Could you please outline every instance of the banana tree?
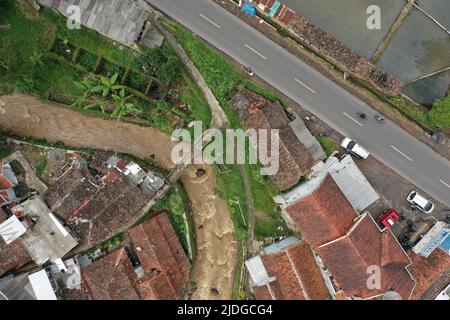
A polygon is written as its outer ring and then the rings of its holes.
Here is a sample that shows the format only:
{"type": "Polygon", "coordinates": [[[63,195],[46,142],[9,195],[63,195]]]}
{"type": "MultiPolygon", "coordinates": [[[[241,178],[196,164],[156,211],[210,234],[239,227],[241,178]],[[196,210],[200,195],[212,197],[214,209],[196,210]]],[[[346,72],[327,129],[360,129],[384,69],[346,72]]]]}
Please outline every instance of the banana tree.
{"type": "Polygon", "coordinates": [[[116,84],[118,77],[118,73],[116,73],[110,78],[102,76],[98,77],[99,84],[93,88],[92,87],[92,92],[96,93],[100,93],[101,92],[103,97],[106,98],[109,94],[114,92],[116,90],[123,89],[123,86],[121,85],[116,84]]]}
{"type": "Polygon", "coordinates": [[[72,105],[80,108],[84,108],[85,107],[85,103],[86,101],[93,91],[93,87],[94,88],[96,84],[95,79],[91,78],[93,77],[89,77],[82,80],[83,81],[78,81],[74,82],[74,84],[81,92],[80,96],[78,96],[76,100],[72,105]]]}
{"type": "Polygon", "coordinates": [[[113,94],[112,97],[113,99],[116,103],[114,111],[111,115],[111,117],[116,118],[119,120],[124,116],[129,113],[131,113],[136,117],[137,117],[136,113],[140,113],[141,109],[137,106],[131,102],[127,102],[133,97],[133,95],[129,95],[127,96],[124,89],[122,88],[118,94],[113,94]]]}

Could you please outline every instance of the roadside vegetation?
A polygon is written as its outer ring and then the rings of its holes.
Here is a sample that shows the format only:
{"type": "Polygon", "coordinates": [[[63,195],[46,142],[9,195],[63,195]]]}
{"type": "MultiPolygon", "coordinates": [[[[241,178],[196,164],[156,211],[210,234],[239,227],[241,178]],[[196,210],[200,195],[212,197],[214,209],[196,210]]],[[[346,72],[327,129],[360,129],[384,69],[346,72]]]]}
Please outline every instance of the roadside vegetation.
{"type": "Polygon", "coordinates": [[[0,15],[2,23],[10,27],[0,33],[0,95],[20,92],[40,96],[44,102],[52,101],[60,103],[95,116],[119,118],[131,116],[132,121],[150,125],[169,133],[175,128],[184,127],[196,117],[209,124],[211,115],[206,103],[196,86],[168,44],[164,42],[161,48],[151,49],[140,47],[138,52],[106,38],[94,31],[83,27],[79,30],[68,30],[63,16],[45,8],[41,14],[36,14],[22,1],[5,0],[0,3],[0,15]],[[91,91],[79,84],[87,81],[98,82],[101,86],[112,80],[114,87],[104,96],[103,91],[91,91]]]}
{"type": "Polygon", "coordinates": [[[318,140],[325,152],[328,158],[335,150],[338,150],[338,147],[334,141],[328,137],[319,135],[315,135],[316,139],[318,140]]]}
{"type": "MultiPolygon", "coordinates": [[[[242,128],[240,120],[234,112],[228,102],[235,94],[246,87],[262,95],[272,101],[280,101],[280,103],[285,104],[274,92],[260,87],[245,78],[246,77],[222,55],[207,45],[186,29],[175,23],[166,19],[161,19],[162,24],[173,33],[177,40],[197,67],[228,117],[232,128],[242,128]]],[[[277,192],[271,181],[259,175],[259,166],[246,165],[245,170],[248,176],[252,193],[255,209],[266,215],[265,219],[256,220],[258,227],[255,234],[258,239],[281,235],[276,229],[282,222],[278,214],[278,209],[272,198],[277,192]]],[[[240,211],[234,201],[242,197],[244,186],[237,167],[223,165],[228,169],[219,171],[218,177],[222,186],[222,191],[228,200],[230,209],[232,213],[238,235],[243,231],[244,226],[240,211]],[[225,177],[221,172],[228,172],[231,177],[225,177]]],[[[243,201],[240,205],[244,211],[246,206],[243,201]]],[[[242,235],[240,239],[245,239],[242,235]]]]}
{"type": "MultiPolygon", "coordinates": [[[[228,102],[237,93],[244,88],[248,88],[258,93],[272,101],[279,101],[283,106],[287,104],[272,91],[263,88],[246,79],[243,73],[218,52],[210,47],[192,33],[179,25],[167,19],[162,18],[161,22],[176,38],[178,42],[184,49],[189,57],[197,67],[223,109],[230,122],[230,126],[235,129],[242,128],[241,121],[232,109],[228,102]]],[[[242,287],[243,265],[246,258],[246,241],[248,234],[248,218],[247,199],[242,177],[238,165],[215,165],[218,184],[220,189],[219,195],[227,201],[235,228],[236,236],[239,241],[238,246],[236,273],[234,291],[234,297],[240,299],[245,298],[245,292],[242,287]]],[[[254,205],[254,210],[259,213],[255,217],[255,239],[261,240],[290,234],[286,227],[279,210],[272,197],[278,193],[268,177],[260,176],[260,165],[244,165],[245,173],[248,177],[254,205]]]]}

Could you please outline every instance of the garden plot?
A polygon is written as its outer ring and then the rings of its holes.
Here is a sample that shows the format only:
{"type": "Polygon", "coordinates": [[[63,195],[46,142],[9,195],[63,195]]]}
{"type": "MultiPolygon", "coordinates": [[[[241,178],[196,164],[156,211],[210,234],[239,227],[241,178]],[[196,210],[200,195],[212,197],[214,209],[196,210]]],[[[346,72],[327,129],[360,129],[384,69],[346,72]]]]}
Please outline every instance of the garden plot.
{"type": "Polygon", "coordinates": [[[381,56],[377,64],[382,69],[386,71],[402,81],[407,82],[439,70],[450,65],[450,36],[434,22],[416,8],[414,8],[405,19],[403,23],[393,37],[392,40],[381,56]]]}
{"type": "Polygon", "coordinates": [[[361,56],[369,60],[372,56],[388,32],[392,24],[400,13],[406,2],[402,0],[317,0],[313,1],[309,0],[282,0],[283,3],[306,18],[321,29],[328,33],[361,56]],[[381,30],[369,30],[366,26],[366,22],[368,15],[366,11],[369,5],[378,5],[381,10],[381,30]]]}

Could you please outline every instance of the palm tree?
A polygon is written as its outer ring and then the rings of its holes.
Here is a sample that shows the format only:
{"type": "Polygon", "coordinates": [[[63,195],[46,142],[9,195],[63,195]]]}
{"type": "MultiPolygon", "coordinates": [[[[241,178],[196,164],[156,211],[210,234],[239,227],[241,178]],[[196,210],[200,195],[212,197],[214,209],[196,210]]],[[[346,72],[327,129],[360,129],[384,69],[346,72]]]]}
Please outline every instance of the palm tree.
{"type": "Polygon", "coordinates": [[[115,109],[113,113],[112,112],[111,117],[117,118],[119,120],[125,115],[131,112],[135,117],[137,117],[135,113],[137,113],[141,112],[140,108],[134,104],[127,101],[134,96],[130,95],[126,96],[125,90],[122,88],[119,93],[120,94],[113,94],[112,97],[114,101],[116,101],[115,109]]]}

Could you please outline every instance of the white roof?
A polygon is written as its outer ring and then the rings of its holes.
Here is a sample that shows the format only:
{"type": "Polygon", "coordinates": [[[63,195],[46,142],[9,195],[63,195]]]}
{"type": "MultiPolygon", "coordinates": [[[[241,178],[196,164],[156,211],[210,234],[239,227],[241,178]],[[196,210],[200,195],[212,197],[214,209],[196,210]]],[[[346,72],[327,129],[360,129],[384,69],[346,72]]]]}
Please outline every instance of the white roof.
{"type": "Polygon", "coordinates": [[[37,300],[58,300],[55,294],[49,279],[45,270],[40,271],[35,273],[28,276],[30,282],[34,292],[37,300]]]}
{"type": "Polygon", "coordinates": [[[276,202],[286,206],[296,202],[308,196],[320,186],[329,173],[352,206],[358,213],[363,212],[366,208],[379,199],[379,196],[360,170],[350,155],[346,155],[340,160],[333,156],[329,158],[323,166],[315,173],[311,176],[309,180],[283,195],[279,197],[274,198],[276,202]]]}
{"type": "Polygon", "coordinates": [[[23,225],[15,215],[13,215],[8,219],[1,224],[0,225],[0,234],[3,239],[8,246],[11,243],[26,232],[26,228],[23,225]]]}
{"type": "Polygon", "coordinates": [[[445,289],[439,293],[437,297],[433,300],[450,300],[450,282],[445,289]]]}
{"type": "Polygon", "coordinates": [[[263,285],[263,284],[271,282],[269,276],[267,272],[260,256],[255,256],[246,261],[245,264],[251,276],[252,280],[255,285],[263,285]]]}

